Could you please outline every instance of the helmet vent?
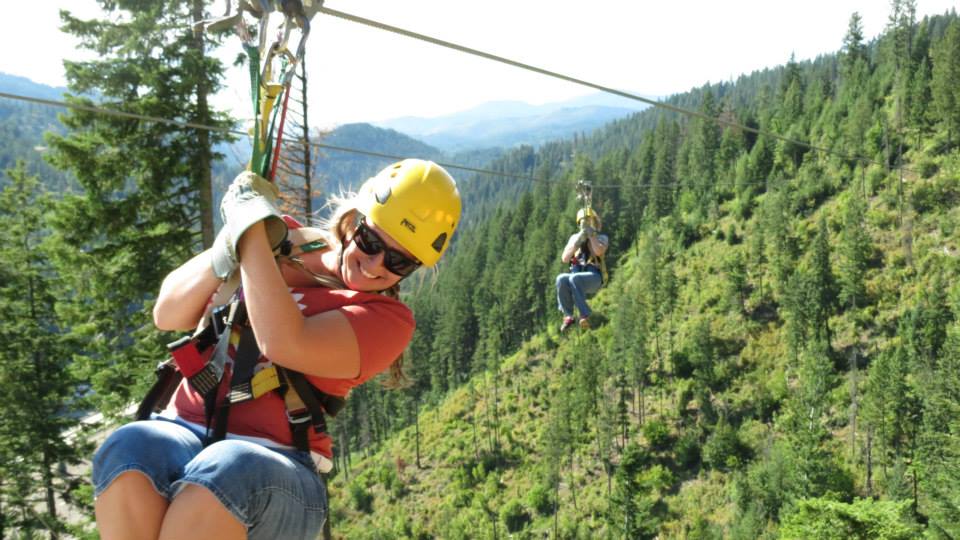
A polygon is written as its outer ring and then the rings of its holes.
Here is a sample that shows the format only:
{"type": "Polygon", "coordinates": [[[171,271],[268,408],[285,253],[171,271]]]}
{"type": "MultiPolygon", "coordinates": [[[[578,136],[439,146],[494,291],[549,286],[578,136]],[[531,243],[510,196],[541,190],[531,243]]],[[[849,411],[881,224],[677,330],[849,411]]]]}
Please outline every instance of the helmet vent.
{"type": "Polygon", "coordinates": [[[392,194],[391,186],[388,185],[383,187],[377,191],[375,195],[376,201],[380,204],[385,204],[392,194]]]}
{"type": "Polygon", "coordinates": [[[448,235],[444,232],[439,235],[434,241],[431,245],[433,249],[439,253],[442,253],[444,244],[445,244],[448,235]]]}

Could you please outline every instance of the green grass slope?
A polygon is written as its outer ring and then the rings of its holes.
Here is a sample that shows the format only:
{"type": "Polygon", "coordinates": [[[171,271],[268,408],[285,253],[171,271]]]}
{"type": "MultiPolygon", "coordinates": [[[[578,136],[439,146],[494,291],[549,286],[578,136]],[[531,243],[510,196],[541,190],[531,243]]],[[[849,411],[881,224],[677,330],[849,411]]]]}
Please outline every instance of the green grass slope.
{"type": "MultiPolygon", "coordinates": [[[[874,166],[846,186],[828,181],[815,193],[792,181],[784,188],[801,218],[784,220],[798,249],[797,267],[810,266],[821,220],[826,226],[832,272],[842,276],[845,210],[858,194],[866,195],[865,223],[871,246],[865,276],[867,303],[860,308],[839,305],[829,317],[830,341],[820,373],[791,333],[790,286],[776,280],[769,218],[764,218],[771,192],[760,196],[746,219],[729,200],[689,238],[677,235],[670,217],[648,227],[622,259],[610,284],[593,301],[596,328],[559,337],[555,328],[545,329],[492,371],[475,376],[436,406],[422,409],[417,425],[406,428],[368,456],[352,455],[350,467],[338,473],[329,485],[335,538],[619,538],[623,537],[698,538],[802,537],[812,514],[853,513],[850,524],[884,524],[886,532],[869,538],[910,538],[920,527],[890,486],[917,473],[898,473],[894,450],[881,449],[880,434],[865,435],[860,400],[870,392],[871,363],[904,340],[897,328],[921,296],[955,281],[960,272],[957,254],[960,219],[960,153],[930,158],[918,148],[905,174],[906,196],[896,188],[900,173],[874,166]],[[651,291],[672,288],[672,305],[664,306],[651,291]],[[804,422],[797,423],[798,409],[816,437],[804,444],[804,422]],[[821,384],[813,402],[803,400],[815,383],[821,384]]],[[[844,537],[844,526],[832,531],[844,537]]]]}

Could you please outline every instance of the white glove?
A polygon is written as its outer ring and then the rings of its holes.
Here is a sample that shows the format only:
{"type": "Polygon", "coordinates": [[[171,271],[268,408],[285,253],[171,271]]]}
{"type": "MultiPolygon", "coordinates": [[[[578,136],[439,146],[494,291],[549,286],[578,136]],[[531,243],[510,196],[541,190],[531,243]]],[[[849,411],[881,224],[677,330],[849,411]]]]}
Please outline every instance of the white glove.
{"type": "Polygon", "coordinates": [[[211,249],[211,265],[216,276],[221,279],[227,279],[236,269],[239,263],[236,248],[240,238],[247,229],[259,221],[263,221],[271,248],[276,249],[287,237],[287,226],[274,204],[279,193],[278,188],[272,183],[250,171],[245,171],[236,177],[229,187],[221,202],[220,209],[223,226],[211,249]]]}

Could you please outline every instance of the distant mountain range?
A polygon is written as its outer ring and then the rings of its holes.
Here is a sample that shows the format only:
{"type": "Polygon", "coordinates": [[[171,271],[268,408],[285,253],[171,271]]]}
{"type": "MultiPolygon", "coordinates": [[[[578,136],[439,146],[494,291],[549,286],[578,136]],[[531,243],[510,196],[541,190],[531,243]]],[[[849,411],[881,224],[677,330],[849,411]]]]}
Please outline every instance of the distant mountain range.
{"type": "MultiPolygon", "coordinates": [[[[53,168],[43,158],[46,148],[43,137],[44,132],[51,131],[63,132],[63,128],[57,116],[64,110],[56,107],[4,98],[0,100],[0,186],[6,181],[4,171],[15,166],[18,161],[22,161],[28,173],[43,178],[48,187],[55,190],[65,190],[70,183],[68,175],[53,168]]],[[[26,78],[0,73],[0,92],[51,100],[60,100],[66,89],[52,87],[32,82],[26,78]]]]}
{"type": "Polygon", "coordinates": [[[565,101],[535,105],[517,101],[498,101],[486,103],[465,111],[433,118],[413,117],[404,117],[372,123],[379,127],[396,130],[447,152],[474,148],[497,147],[511,147],[522,144],[538,145],[550,141],[569,137],[576,133],[588,132],[611,121],[643,110],[648,106],[637,101],[601,93],[597,93],[565,101]]]}
{"type": "MultiPolygon", "coordinates": [[[[325,135],[320,141],[328,145],[398,156],[418,157],[470,167],[484,167],[509,149],[519,145],[537,145],[591,131],[614,119],[625,117],[646,107],[642,103],[604,94],[594,94],[562,102],[533,105],[517,101],[502,101],[486,103],[466,111],[434,118],[407,117],[371,124],[345,124],[325,135]]],[[[16,143],[0,149],[0,182],[3,169],[12,166],[16,158],[26,158],[30,170],[40,173],[42,177],[57,177],[57,184],[64,185],[64,174],[54,170],[41,159],[44,130],[63,130],[56,117],[63,109],[0,98],[0,127],[5,140],[15,139],[16,143]]],[[[389,158],[379,158],[327,148],[315,164],[320,188],[327,193],[354,188],[389,162],[389,158]]],[[[0,73],[0,92],[59,101],[67,90],[37,83],[23,77],[0,73]]],[[[230,147],[217,148],[227,159],[214,165],[214,174],[218,187],[232,177],[235,170],[250,152],[249,141],[243,138],[230,147]]]]}
{"type": "Polygon", "coordinates": [[[24,77],[4,73],[0,72],[0,91],[8,93],[51,100],[60,100],[67,89],[63,87],[53,87],[39,83],[34,82],[24,77]]]}

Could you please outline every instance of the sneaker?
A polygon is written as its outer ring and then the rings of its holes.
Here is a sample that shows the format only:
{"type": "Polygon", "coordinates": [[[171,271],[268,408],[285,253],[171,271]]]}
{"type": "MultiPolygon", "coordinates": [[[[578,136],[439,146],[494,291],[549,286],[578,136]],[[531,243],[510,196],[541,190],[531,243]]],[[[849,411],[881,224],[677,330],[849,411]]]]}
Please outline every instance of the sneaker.
{"type": "Polygon", "coordinates": [[[567,317],[564,317],[563,321],[560,327],[560,332],[562,333],[566,331],[569,327],[573,325],[574,321],[574,318],[570,316],[565,316],[567,317]]]}
{"type": "Polygon", "coordinates": [[[581,329],[589,329],[591,326],[589,321],[587,317],[581,317],[579,321],[579,325],[581,329]]]}

